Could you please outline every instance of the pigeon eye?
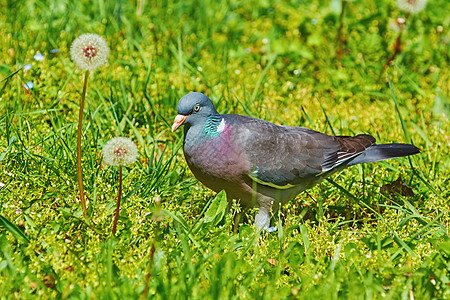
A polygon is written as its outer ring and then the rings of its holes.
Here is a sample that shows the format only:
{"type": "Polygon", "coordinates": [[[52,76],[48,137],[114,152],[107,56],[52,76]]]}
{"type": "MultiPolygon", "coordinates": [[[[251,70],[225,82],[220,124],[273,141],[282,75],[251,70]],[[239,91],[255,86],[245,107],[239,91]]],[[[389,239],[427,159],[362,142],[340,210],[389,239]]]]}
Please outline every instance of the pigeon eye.
{"type": "Polygon", "coordinates": [[[200,109],[200,105],[198,104],[197,103],[194,107],[194,112],[198,112],[200,109]]]}

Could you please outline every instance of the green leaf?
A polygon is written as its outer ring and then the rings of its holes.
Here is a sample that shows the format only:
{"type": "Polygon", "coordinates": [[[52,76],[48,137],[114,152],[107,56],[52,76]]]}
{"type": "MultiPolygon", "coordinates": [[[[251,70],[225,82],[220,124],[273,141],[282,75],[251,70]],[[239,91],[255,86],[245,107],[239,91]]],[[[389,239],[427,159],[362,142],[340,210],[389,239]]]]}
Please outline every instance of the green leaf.
{"type": "Polygon", "coordinates": [[[17,137],[15,136],[11,136],[9,143],[9,144],[0,155],[0,162],[2,162],[4,160],[7,153],[12,147],[15,142],[17,141],[17,137]]]}
{"type": "Polygon", "coordinates": [[[284,240],[284,233],[282,224],[281,215],[279,215],[278,226],[278,235],[280,250],[281,251],[283,250],[284,240]]]}
{"type": "Polygon", "coordinates": [[[437,245],[437,248],[441,251],[447,256],[450,257],[450,240],[446,240],[448,241],[445,241],[437,245]]]}
{"type": "Polygon", "coordinates": [[[4,216],[0,215],[0,225],[2,226],[8,231],[17,239],[21,241],[25,244],[27,244],[30,242],[29,240],[19,227],[18,227],[6,218],[4,216]]]}
{"type": "Polygon", "coordinates": [[[291,242],[286,252],[286,255],[288,259],[289,265],[294,268],[298,268],[298,266],[304,263],[305,257],[305,249],[299,242],[295,241],[291,242]]]}
{"type": "Polygon", "coordinates": [[[205,223],[209,223],[214,221],[214,225],[217,225],[222,219],[225,213],[225,212],[227,205],[227,201],[226,194],[224,190],[223,190],[218,193],[214,199],[206,212],[204,217],[204,221],[205,223]]]}
{"type": "Polygon", "coordinates": [[[402,240],[397,234],[393,233],[393,240],[400,246],[408,252],[412,257],[416,257],[417,256],[407,243],[402,240]]]}
{"type": "Polygon", "coordinates": [[[310,242],[309,239],[308,232],[307,228],[303,225],[300,225],[300,229],[301,235],[305,250],[305,252],[308,252],[309,250],[309,246],[310,242]]]}

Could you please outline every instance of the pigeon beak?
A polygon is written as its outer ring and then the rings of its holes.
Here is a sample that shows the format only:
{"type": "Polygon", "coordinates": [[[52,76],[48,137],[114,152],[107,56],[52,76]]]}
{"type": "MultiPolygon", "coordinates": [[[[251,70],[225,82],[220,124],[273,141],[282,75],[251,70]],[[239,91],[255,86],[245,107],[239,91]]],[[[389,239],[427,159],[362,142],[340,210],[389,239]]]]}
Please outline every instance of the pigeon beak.
{"type": "Polygon", "coordinates": [[[172,126],[172,132],[173,132],[181,126],[184,122],[188,116],[189,115],[184,115],[178,114],[175,118],[174,122],[172,126]]]}

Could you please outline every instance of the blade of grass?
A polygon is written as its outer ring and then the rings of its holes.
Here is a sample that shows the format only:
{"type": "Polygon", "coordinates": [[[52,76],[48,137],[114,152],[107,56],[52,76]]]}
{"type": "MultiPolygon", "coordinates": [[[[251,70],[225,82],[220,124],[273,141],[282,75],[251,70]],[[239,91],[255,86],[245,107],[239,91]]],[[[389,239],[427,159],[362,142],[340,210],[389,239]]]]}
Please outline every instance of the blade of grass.
{"type": "Polygon", "coordinates": [[[407,143],[411,143],[410,137],[408,132],[407,127],[401,114],[398,103],[397,99],[394,92],[392,83],[388,72],[387,75],[389,86],[395,106],[396,111],[401,124],[405,139],[405,140],[407,143]]]}
{"type": "Polygon", "coordinates": [[[255,103],[256,97],[258,96],[260,87],[262,83],[262,82],[266,76],[267,73],[270,68],[274,63],[278,55],[276,54],[278,53],[274,53],[270,58],[267,64],[261,73],[257,81],[251,97],[252,102],[255,103]]]}

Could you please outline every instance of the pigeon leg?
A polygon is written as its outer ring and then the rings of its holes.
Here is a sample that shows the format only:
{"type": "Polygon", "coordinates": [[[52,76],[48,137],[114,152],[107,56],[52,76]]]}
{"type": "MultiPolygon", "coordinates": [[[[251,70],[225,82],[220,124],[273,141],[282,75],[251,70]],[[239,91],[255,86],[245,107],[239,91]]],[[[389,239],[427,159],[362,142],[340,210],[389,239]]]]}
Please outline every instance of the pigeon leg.
{"type": "Polygon", "coordinates": [[[258,230],[264,230],[268,228],[270,224],[270,210],[264,207],[260,207],[258,212],[255,217],[255,225],[258,230]]]}

